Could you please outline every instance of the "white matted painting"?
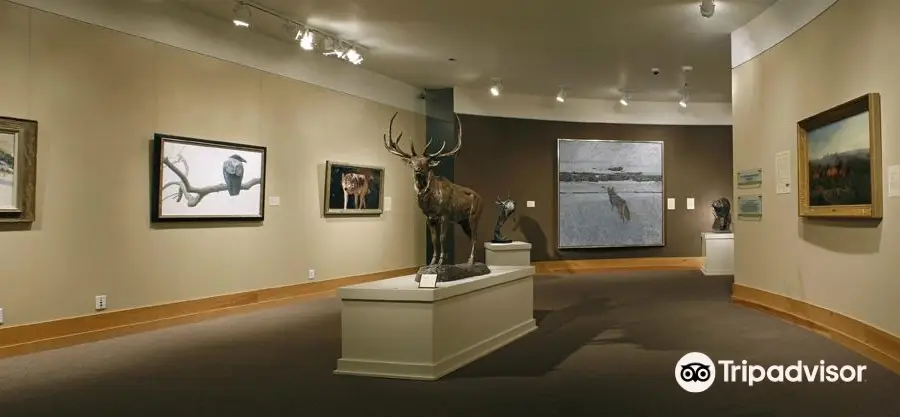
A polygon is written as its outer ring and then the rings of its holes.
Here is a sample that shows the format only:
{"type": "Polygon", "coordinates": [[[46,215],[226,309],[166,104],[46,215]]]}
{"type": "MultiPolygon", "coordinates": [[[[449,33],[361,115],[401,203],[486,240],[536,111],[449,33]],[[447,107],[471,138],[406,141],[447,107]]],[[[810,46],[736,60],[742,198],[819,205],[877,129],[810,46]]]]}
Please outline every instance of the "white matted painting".
{"type": "Polygon", "coordinates": [[[154,146],[156,171],[154,175],[152,214],[153,221],[221,220],[263,220],[264,212],[266,148],[257,146],[156,134],[154,140],[154,146]]]}
{"type": "Polygon", "coordinates": [[[14,118],[0,117],[0,222],[30,223],[35,221],[36,189],[37,135],[38,121],[14,118]]]}
{"type": "Polygon", "coordinates": [[[17,153],[16,145],[17,141],[17,133],[0,131],[0,210],[14,210],[18,208],[18,201],[17,184],[15,172],[15,161],[17,153]]]}

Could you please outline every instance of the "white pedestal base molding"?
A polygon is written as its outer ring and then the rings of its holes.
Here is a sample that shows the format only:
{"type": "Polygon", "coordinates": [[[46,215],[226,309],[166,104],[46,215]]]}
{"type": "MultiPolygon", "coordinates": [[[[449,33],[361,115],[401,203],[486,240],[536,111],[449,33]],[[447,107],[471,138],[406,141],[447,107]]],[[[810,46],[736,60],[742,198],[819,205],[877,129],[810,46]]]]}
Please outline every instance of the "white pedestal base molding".
{"type": "Polygon", "coordinates": [[[508,243],[496,243],[484,242],[486,263],[488,266],[499,265],[501,266],[506,265],[527,266],[531,265],[531,261],[530,257],[532,245],[527,242],[516,241],[508,243]]]}
{"type": "Polygon", "coordinates": [[[342,301],[342,356],[337,362],[335,374],[419,380],[435,380],[537,329],[533,314],[533,267],[491,266],[492,274],[451,282],[439,283],[437,289],[418,288],[413,275],[405,276],[340,288],[338,294],[342,301]]]}
{"type": "Polygon", "coordinates": [[[734,233],[712,233],[710,232],[701,234],[702,248],[702,255],[705,259],[700,271],[705,275],[734,275],[734,233]]]}

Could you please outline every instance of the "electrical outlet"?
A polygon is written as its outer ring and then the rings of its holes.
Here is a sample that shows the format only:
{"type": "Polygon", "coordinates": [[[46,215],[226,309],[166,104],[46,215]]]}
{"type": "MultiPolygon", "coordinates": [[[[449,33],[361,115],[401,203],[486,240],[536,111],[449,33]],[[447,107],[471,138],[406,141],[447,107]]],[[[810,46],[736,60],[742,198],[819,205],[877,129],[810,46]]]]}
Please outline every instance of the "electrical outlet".
{"type": "Polygon", "coordinates": [[[4,317],[3,310],[4,309],[0,308],[0,324],[1,326],[4,322],[5,318],[4,317]]]}
{"type": "Polygon", "coordinates": [[[313,269],[309,269],[308,278],[310,280],[314,280],[315,278],[315,270],[313,269]]]}
{"type": "Polygon", "coordinates": [[[99,311],[101,310],[105,310],[107,307],[107,299],[106,295],[99,295],[95,297],[95,310],[99,311]]]}

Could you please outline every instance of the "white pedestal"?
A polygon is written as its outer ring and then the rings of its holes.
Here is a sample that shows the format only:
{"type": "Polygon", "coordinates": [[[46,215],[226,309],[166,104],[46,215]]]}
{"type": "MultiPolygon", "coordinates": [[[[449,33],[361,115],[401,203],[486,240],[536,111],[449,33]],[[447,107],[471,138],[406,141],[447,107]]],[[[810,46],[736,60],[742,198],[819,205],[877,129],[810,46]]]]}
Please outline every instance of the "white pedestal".
{"type": "Polygon", "coordinates": [[[485,252],[486,264],[490,266],[496,265],[505,266],[513,265],[518,266],[530,266],[531,262],[530,257],[532,245],[527,242],[516,241],[508,243],[496,243],[484,242],[485,252]]]}
{"type": "Polygon", "coordinates": [[[537,329],[533,314],[533,283],[534,267],[491,266],[492,274],[452,282],[440,283],[433,289],[419,288],[412,275],[339,288],[338,294],[342,301],[342,356],[337,362],[336,374],[421,380],[435,380],[537,329]]]}
{"type": "Polygon", "coordinates": [[[702,254],[705,258],[701,271],[705,275],[734,275],[734,233],[714,233],[710,232],[701,234],[702,246],[702,254]]]}

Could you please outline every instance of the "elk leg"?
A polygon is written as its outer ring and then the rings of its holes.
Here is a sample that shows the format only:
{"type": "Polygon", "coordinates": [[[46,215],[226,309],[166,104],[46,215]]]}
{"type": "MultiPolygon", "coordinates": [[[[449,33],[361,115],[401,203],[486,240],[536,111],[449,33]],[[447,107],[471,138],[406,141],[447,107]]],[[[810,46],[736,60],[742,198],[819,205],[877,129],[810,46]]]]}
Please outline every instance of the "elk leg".
{"type": "Polygon", "coordinates": [[[446,234],[448,227],[448,225],[453,224],[448,221],[441,219],[439,224],[440,232],[440,246],[441,246],[439,259],[437,264],[443,264],[445,258],[444,245],[446,234]]]}
{"type": "Polygon", "coordinates": [[[433,265],[437,263],[439,252],[443,251],[442,250],[437,228],[438,224],[438,220],[433,218],[429,218],[428,223],[429,231],[431,236],[432,248],[433,254],[429,265],[433,265]]]}
{"type": "Polygon", "coordinates": [[[474,257],[477,240],[478,223],[478,216],[470,215],[468,221],[471,232],[470,240],[471,242],[471,246],[470,255],[468,259],[468,265],[474,265],[474,257]]]}

